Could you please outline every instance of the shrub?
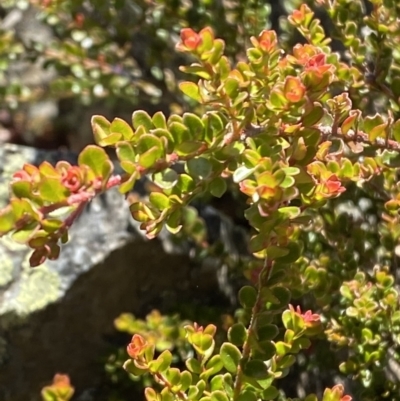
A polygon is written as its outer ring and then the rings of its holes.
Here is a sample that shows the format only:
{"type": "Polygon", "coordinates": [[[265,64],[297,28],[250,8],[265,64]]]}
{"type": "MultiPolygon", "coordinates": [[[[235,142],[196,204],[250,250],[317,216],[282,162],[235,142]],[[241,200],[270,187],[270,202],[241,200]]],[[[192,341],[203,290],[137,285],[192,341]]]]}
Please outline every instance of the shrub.
{"type": "MultiPolygon", "coordinates": [[[[12,177],[10,204],[1,212],[0,231],[33,248],[31,266],[59,257],[60,245],[68,241],[68,229],[85,206],[95,196],[116,186],[122,194],[129,194],[137,180],[147,176],[159,189],[150,193],[147,200],[132,202],[129,207],[133,218],[139,221],[148,238],[155,238],[164,228],[174,234],[182,230],[193,238],[200,248],[207,249],[207,233],[200,218],[187,219],[193,199],[207,194],[220,198],[226,191],[237,191],[246,197],[247,209],[243,212],[251,228],[250,253],[244,272],[249,282],[239,290],[241,312],[229,328],[226,340],[220,345],[215,343],[216,325],[185,325],[185,339],[192,348],[183,368],[174,366],[169,348],[155,353],[157,343],[136,331],[127,348],[129,358],[123,366],[132,376],[151,375],[155,383],[144,390],[148,401],[182,399],[211,401],[291,400],[280,384],[296,361],[307,360],[323,376],[351,377],[356,381],[351,391],[363,400],[399,399],[399,379],[396,373],[399,358],[400,310],[395,280],[399,253],[399,214],[400,196],[397,174],[400,144],[399,95],[399,7],[395,1],[373,1],[367,11],[359,1],[319,1],[318,5],[329,14],[334,24],[333,36],[346,49],[338,53],[331,50],[330,41],[312,10],[304,3],[287,18],[303,37],[305,42],[283,52],[275,31],[265,30],[252,38],[244,56],[234,63],[224,54],[225,44],[209,27],[196,31],[190,28],[182,29],[178,50],[190,56],[193,62],[181,69],[196,79],[179,83],[183,94],[199,104],[195,113],[172,114],[133,112],[131,125],[119,118],[109,121],[99,114],[91,119],[96,144],[81,151],[77,167],[61,161],[55,167],[45,162],[38,167],[26,165],[12,177]],[[122,173],[117,175],[104,147],[115,147],[122,173]],[[318,351],[318,343],[324,344],[325,360],[318,351]]],[[[332,383],[321,395],[301,394],[301,400],[349,401],[341,383],[332,383]]]]}

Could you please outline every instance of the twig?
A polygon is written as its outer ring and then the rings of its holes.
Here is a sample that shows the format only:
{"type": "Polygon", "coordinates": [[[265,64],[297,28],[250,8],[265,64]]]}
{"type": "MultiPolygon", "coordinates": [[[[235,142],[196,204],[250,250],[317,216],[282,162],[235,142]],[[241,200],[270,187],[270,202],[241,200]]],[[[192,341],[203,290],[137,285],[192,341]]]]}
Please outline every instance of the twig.
{"type": "MultiPolygon", "coordinates": [[[[243,346],[242,356],[241,361],[247,360],[250,356],[251,352],[250,337],[254,335],[255,330],[257,321],[256,317],[263,307],[261,291],[264,285],[267,283],[270,276],[273,265],[273,262],[266,257],[263,267],[259,275],[257,289],[257,298],[252,310],[251,318],[247,332],[247,338],[243,346]]],[[[241,366],[239,364],[237,374],[234,385],[234,390],[233,401],[235,401],[238,399],[242,387],[243,375],[244,374],[241,366]]]]}

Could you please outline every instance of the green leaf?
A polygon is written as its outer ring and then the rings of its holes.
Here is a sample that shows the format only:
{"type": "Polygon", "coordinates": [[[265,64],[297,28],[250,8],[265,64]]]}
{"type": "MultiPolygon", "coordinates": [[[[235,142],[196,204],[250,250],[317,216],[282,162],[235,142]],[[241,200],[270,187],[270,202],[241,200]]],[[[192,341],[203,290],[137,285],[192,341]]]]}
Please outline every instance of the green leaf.
{"type": "Polygon", "coordinates": [[[173,392],[168,387],[164,387],[161,391],[160,396],[161,394],[161,401],[175,401],[176,399],[173,392]]]}
{"type": "Polygon", "coordinates": [[[159,160],[162,155],[162,150],[155,146],[154,147],[143,153],[139,156],[139,163],[142,167],[147,168],[152,168],[156,162],[158,160],[159,160]]]}
{"type": "Polygon", "coordinates": [[[203,67],[197,64],[193,64],[189,66],[183,66],[179,68],[179,69],[185,73],[195,75],[207,80],[211,79],[212,77],[208,71],[203,67]]]}
{"type": "Polygon", "coordinates": [[[273,294],[279,301],[281,306],[287,306],[289,303],[291,298],[291,294],[290,290],[285,287],[278,286],[271,289],[273,294]]]}
{"type": "Polygon", "coordinates": [[[105,147],[109,146],[113,146],[119,141],[122,139],[122,135],[118,133],[110,133],[110,135],[106,138],[100,141],[99,144],[100,146],[105,147]]]}
{"type": "Polygon", "coordinates": [[[222,390],[224,389],[224,383],[223,376],[224,375],[220,374],[213,377],[210,382],[211,387],[211,391],[222,390]]]}
{"type": "Polygon", "coordinates": [[[134,133],[132,129],[127,122],[119,118],[115,118],[112,122],[110,128],[110,132],[112,133],[116,133],[121,134],[124,139],[126,140],[130,140],[134,137],[134,133]]]}
{"type": "Polygon", "coordinates": [[[101,178],[102,176],[103,188],[104,188],[112,174],[114,167],[111,161],[107,159],[103,165],[102,172],[101,178]]]}
{"type": "Polygon", "coordinates": [[[223,375],[224,389],[228,396],[232,398],[234,394],[233,385],[234,387],[233,379],[231,373],[226,373],[223,375]]]}
{"type": "Polygon", "coordinates": [[[201,97],[198,85],[192,82],[187,81],[185,82],[181,82],[179,85],[180,90],[187,96],[190,98],[195,100],[200,103],[202,102],[202,97],[201,97]]]}
{"type": "Polygon", "coordinates": [[[43,178],[39,184],[38,187],[41,199],[48,202],[62,202],[66,200],[69,195],[69,190],[61,183],[59,179],[51,178],[43,178]]]}
{"type": "Polygon", "coordinates": [[[286,176],[282,182],[278,185],[282,188],[288,188],[292,187],[295,183],[295,179],[294,178],[290,176],[286,176]]]}
{"type": "Polygon", "coordinates": [[[203,157],[195,157],[197,158],[190,159],[185,166],[188,174],[201,180],[207,179],[210,175],[212,171],[212,166],[209,160],[203,157]]]}
{"type": "Polygon", "coordinates": [[[188,400],[198,400],[201,395],[198,388],[194,385],[191,385],[188,390],[188,400]]]}
{"type": "Polygon", "coordinates": [[[160,139],[153,135],[147,134],[143,134],[139,139],[136,149],[140,155],[139,158],[139,164],[145,168],[149,168],[153,167],[157,160],[161,159],[164,153],[163,151],[163,147],[162,143],[160,139]]]}
{"type": "Polygon", "coordinates": [[[171,134],[176,144],[181,144],[182,142],[187,141],[191,139],[191,137],[189,129],[183,124],[181,122],[173,121],[174,122],[170,123],[169,128],[171,134]]]}
{"type": "Polygon", "coordinates": [[[292,176],[297,175],[299,174],[301,170],[299,168],[295,167],[285,167],[281,170],[287,175],[292,176]]]}
{"type": "Polygon", "coordinates": [[[276,349],[274,343],[270,341],[266,340],[258,342],[258,346],[261,352],[262,352],[262,356],[263,360],[270,360],[276,353],[276,349]]]}
{"type": "Polygon", "coordinates": [[[142,110],[138,110],[132,113],[132,125],[136,131],[139,127],[143,127],[146,132],[150,131],[153,127],[153,123],[151,118],[148,113],[142,110]]]}
{"type": "Polygon", "coordinates": [[[135,154],[134,150],[132,146],[129,142],[118,142],[116,146],[116,152],[117,156],[120,161],[127,161],[134,162],[135,160],[135,154]]]}
{"type": "Polygon", "coordinates": [[[168,153],[172,153],[174,150],[175,141],[172,135],[167,129],[161,128],[157,128],[153,130],[151,130],[151,134],[156,136],[159,138],[163,138],[168,153]]]}
{"type": "Polygon", "coordinates": [[[189,129],[192,138],[198,140],[202,140],[204,137],[204,129],[205,129],[203,121],[196,115],[191,113],[184,113],[183,116],[183,124],[189,129]]]}
{"type": "Polygon", "coordinates": [[[218,390],[216,391],[214,391],[211,395],[211,401],[229,401],[229,399],[225,392],[218,390]]]}
{"type": "Polygon", "coordinates": [[[219,62],[224,52],[225,47],[225,43],[223,40],[219,39],[215,39],[213,43],[213,48],[210,52],[211,54],[208,59],[208,62],[213,65],[219,62]]]}
{"type": "Polygon", "coordinates": [[[215,355],[207,362],[206,366],[206,370],[201,373],[200,378],[201,379],[208,380],[209,377],[214,375],[221,371],[221,370],[224,366],[220,356],[219,354],[215,355]]]}
{"type": "Polygon", "coordinates": [[[387,130],[387,124],[385,123],[386,124],[382,124],[375,127],[369,132],[369,140],[372,142],[376,140],[377,138],[382,137],[380,138],[385,138],[387,135],[386,128],[387,130]]]}
{"type": "Polygon", "coordinates": [[[285,218],[293,219],[299,216],[301,212],[301,210],[299,207],[291,206],[286,206],[288,207],[283,207],[278,209],[278,213],[282,215],[285,218]]]}
{"type": "Polygon", "coordinates": [[[169,350],[165,350],[159,355],[157,359],[149,362],[149,368],[152,373],[161,372],[163,372],[170,367],[172,360],[172,355],[170,351],[169,350]]]}
{"type": "Polygon", "coordinates": [[[181,209],[175,209],[170,215],[167,219],[166,224],[166,226],[167,230],[173,234],[177,233],[181,230],[182,226],[181,222],[182,218],[182,213],[181,209]]]}
{"type": "Polygon", "coordinates": [[[169,382],[174,386],[179,384],[180,383],[181,373],[179,369],[177,368],[171,368],[166,371],[166,376],[169,382]]]}
{"type": "Polygon", "coordinates": [[[200,361],[194,358],[190,358],[186,360],[185,364],[186,366],[189,371],[196,374],[200,374],[202,371],[202,367],[200,361]]]}
{"type": "Polygon", "coordinates": [[[154,114],[152,118],[152,122],[155,128],[163,129],[167,129],[166,117],[165,116],[161,111],[158,111],[158,112],[154,114]]]}
{"type": "MultiPolygon", "coordinates": [[[[392,131],[393,137],[395,141],[400,142],[400,119],[394,123],[392,127],[392,131]]],[[[400,82],[400,77],[399,80],[400,82]]]]}
{"type": "Polygon", "coordinates": [[[141,369],[137,367],[132,359],[129,359],[124,363],[123,368],[129,373],[136,377],[142,375],[147,372],[148,372],[148,369],[141,369]]]}
{"type": "Polygon", "coordinates": [[[195,188],[195,183],[192,177],[186,174],[180,174],[178,181],[177,188],[180,192],[182,194],[184,194],[192,192],[195,188]]]}
{"type": "Polygon", "coordinates": [[[276,352],[278,356],[282,356],[285,355],[291,351],[291,346],[281,341],[275,343],[276,352]]]}
{"type": "Polygon", "coordinates": [[[221,77],[221,80],[223,80],[227,78],[231,70],[230,63],[227,57],[226,56],[222,56],[219,62],[218,66],[221,77]]]}
{"type": "Polygon", "coordinates": [[[279,393],[278,389],[276,387],[272,386],[269,387],[262,392],[262,396],[261,396],[263,400],[272,400],[278,397],[279,393]]]}
{"type": "Polygon", "coordinates": [[[372,116],[367,116],[364,120],[363,125],[364,131],[368,134],[376,127],[381,125],[384,124],[384,121],[382,116],[378,114],[376,114],[372,116]]]}
{"type": "Polygon", "coordinates": [[[0,235],[3,235],[7,233],[13,229],[16,222],[15,216],[13,211],[11,207],[9,206],[0,211],[0,235]]]}
{"type": "Polygon", "coordinates": [[[303,114],[302,120],[303,126],[312,126],[318,123],[323,118],[324,114],[324,110],[319,102],[315,102],[314,103],[310,110],[304,115],[303,114]]]}
{"type": "Polygon", "coordinates": [[[228,77],[224,82],[224,87],[227,95],[231,98],[235,97],[237,94],[239,86],[239,82],[236,78],[230,77],[228,77]]]}
{"type": "Polygon", "coordinates": [[[188,389],[192,382],[192,374],[186,370],[181,373],[181,380],[180,384],[181,388],[181,391],[185,391],[188,389]]]}
{"type": "Polygon", "coordinates": [[[255,167],[253,168],[249,168],[245,166],[241,166],[234,172],[233,177],[233,181],[236,183],[238,183],[249,177],[249,176],[253,174],[256,169],[255,167]]]}
{"type": "Polygon", "coordinates": [[[16,181],[11,183],[11,190],[14,195],[19,198],[31,198],[35,195],[32,194],[32,185],[30,182],[26,181],[16,181]]]}
{"type": "Polygon", "coordinates": [[[268,324],[261,327],[257,327],[257,337],[259,341],[269,341],[273,339],[278,335],[279,331],[278,327],[276,325],[272,324],[268,324]]]}
{"type": "MultiPolygon", "coordinates": [[[[400,156],[398,152],[396,151],[390,151],[386,149],[382,152],[381,158],[382,162],[383,163],[388,166],[393,168],[397,168],[400,167],[400,156]]],[[[351,178],[353,175],[353,166],[351,166],[352,168],[351,173],[352,171],[351,178]]]]}
{"type": "Polygon", "coordinates": [[[162,155],[163,145],[161,140],[157,136],[150,134],[143,134],[139,139],[137,143],[136,150],[139,154],[145,153],[147,151],[153,148],[157,148],[160,149],[160,156],[162,155]]]}
{"type": "MultiPolygon", "coordinates": [[[[54,178],[60,178],[60,174],[51,164],[46,161],[40,164],[39,169],[41,176],[44,176],[54,178]]],[[[70,167],[69,166],[69,165],[66,161],[66,168],[70,167]]],[[[60,164],[62,163],[61,161],[60,164]]]]}
{"type": "Polygon", "coordinates": [[[210,144],[224,132],[225,128],[223,121],[219,114],[210,112],[203,117],[203,120],[205,128],[205,140],[210,144]]]}
{"type": "Polygon", "coordinates": [[[289,242],[286,246],[287,254],[281,257],[279,257],[279,262],[282,263],[288,264],[290,263],[294,263],[301,256],[303,249],[303,245],[300,241],[296,242],[291,241],[293,242],[289,242]]]}
{"type": "Polygon", "coordinates": [[[279,258],[281,258],[288,254],[288,249],[273,245],[269,246],[268,246],[266,250],[268,258],[272,260],[279,258]]]}
{"type": "Polygon", "coordinates": [[[243,307],[248,308],[253,308],[257,300],[257,291],[254,287],[250,286],[245,286],[240,289],[239,294],[239,301],[243,307]]]}
{"type": "Polygon", "coordinates": [[[137,168],[136,163],[129,161],[125,160],[120,162],[120,165],[123,170],[129,174],[132,175],[136,172],[137,172],[137,168]]]}
{"type": "Polygon", "coordinates": [[[149,198],[150,201],[154,206],[162,211],[163,210],[169,208],[170,204],[169,198],[164,193],[158,192],[154,192],[150,193],[149,198]]]}
{"type": "Polygon", "coordinates": [[[152,179],[154,183],[158,186],[163,189],[171,189],[177,184],[180,177],[175,171],[169,168],[166,169],[161,171],[153,174],[152,179]]]}
{"type": "Polygon", "coordinates": [[[212,195],[219,198],[225,193],[227,189],[227,185],[226,180],[221,177],[216,177],[209,185],[209,190],[212,195]]]}
{"type": "Polygon", "coordinates": [[[204,145],[202,142],[198,141],[185,141],[175,146],[175,151],[178,156],[182,157],[186,157],[190,155],[199,151],[204,145]]]}
{"type": "Polygon", "coordinates": [[[288,354],[290,355],[286,355],[278,362],[279,369],[284,369],[288,368],[293,365],[296,361],[296,357],[293,355],[288,354]]]}
{"type": "Polygon", "coordinates": [[[271,93],[269,101],[272,107],[272,109],[279,109],[277,110],[284,108],[288,103],[288,102],[281,90],[273,90],[271,93]]]}
{"type": "Polygon", "coordinates": [[[119,192],[123,194],[130,192],[134,186],[135,183],[138,175],[135,171],[129,178],[128,180],[122,183],[119,187],[119,192]]]}
{"type": "Polygon", "coordinates": [[[237,399],[237,401],[256,401],[260,398],[256,395],[256,393],[250,390],[244,390],[239,396],[237,399]]]}
{"type": "MultiPolygon", "coordinates": [[[[273,315],[268,311],[264,311],[264,312],[259,313],[256,315],[257,323],[257,327],[261,327],[265,325],[267,325],[271,323],[273,319],[273,315]]],[[[263,291],[262,289],[262,293],[263,295],[263,291]]]]}
{"type": "Polygon", "coordinates": [[[50,219],[42,219],[41,222],[43,228],[46,232],[51,233],[56,231],[60,228],[62,227],[63,223],[61,220],[54,219],[48,218],[50,219]]]}
{"type": "Polygon", "coordinates": [[[190,335],[190,342],[195,348],[197,352],[201,355],[203,355],[208,351],[214,346],[214,341],[212,336],[211,335],[199,332],[197,332],[190,335]]]}
{"type": "Polygon", "coordinates": [[[145,390],[144,394],[145,394],[146,401],[160,401],[160,399],[158,395],[154,389],[150,387],[147,387],[145,390]]]}
{"type": "Polygon", "coordinates": [[[249,362],[245,363],[243,370],[244,374],[249,377],[255,379],[259,380],[268,378],[269,374],[268,375],[268,370],[264,362],[260,360],[250,360],[249,362]]]}
{"type": "Polygon", "coordinates": [[[342,133],[345,135],[349,132],[349,130],[354,128],[355,124],[358,123],[358,119],[360,119],[361,112],[358,110],[352,110],[354,111],[350,111],[349,115],[343,122],[341,126],[342,133]]]}
{"type": "Polygon", "coordinates": [[[247,331],[245,327],[242,323],[236,323],[230,327],[228,331],[228,338],[231,343],[237,346],[242,346],[246,340],[247,336],[247,331]]]}
{"type": "Polygon", "coordinates": [[[224,342],[226,343],[223,343],[220,349],[220,355],[225,368],[226,369],[231,373],[236,373],[237,369],[238,366],[242,357],[241,353],[238,348],[234,345],[230,343],[224,342]]]}
{"type": "Polygon", "coordinates": [[[147,205],[142,202],[136,202],[130,205],[130,211],[134,219],[140,222],[146,222],[154,220],[156,217],[153,210],[150,209],[147,205]]]}
{"type": "Polygon", "coordinates": [[[102,141],[106,139],[110,134],[110,128],[111,124],[105,117],[98,115],[94,115],[91,120],[91,124],[94,136],[95,141],[98,145],[102,145],[102,141]]]}
{"type": "Polygon", "coordinates": [[[105,163],[109,162],[109,158],[105,150],[94,145],[88,145],[80,154],[78,158],[78,165],[82,166],[86,165],[93,171],[96,177],[103,177],[103,167],[105,163]]]}

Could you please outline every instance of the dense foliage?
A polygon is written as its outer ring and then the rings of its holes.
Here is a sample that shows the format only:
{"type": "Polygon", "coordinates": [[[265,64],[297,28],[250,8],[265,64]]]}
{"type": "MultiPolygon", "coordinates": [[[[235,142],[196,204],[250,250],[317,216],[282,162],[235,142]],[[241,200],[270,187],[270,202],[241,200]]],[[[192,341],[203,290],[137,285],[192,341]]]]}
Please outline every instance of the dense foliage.
{"type": "MultiPolygon", "coordinates": [[[[157,187],[145,200],[130,200],[130,212],[149,238],[155,238],[163,229],[175,234],[183,230],[201,248],[208,251],[207,229],[190,204],[200,196],[222,197],[228,190],[245,198],[244,215],[250,227],[249,254],[243,256],[244,275],[249,282],[238,291],[241,308],[229,326],[225,340],[215,341],[216,326],[175,322],[171,338],[171,321],[155,314],[144,323],[126,315],[116,322],[133,334],[124,368],[132,377],[151,376],[154,382],[144,390],[147,401],[191,400],[212,401],[299,400],[350,401],[350,393],[358,400],[399,400],[399,370],[400,312],[396,279],[399,256],[399,224],[400,190],[397,171],[400,164],[400,53],[397,48],[400,40],[399,7],[395,1],[374,0],[366,5],[361,1],[318,0],[318,11],[331,19],[329,38],[310,7],[302,3],[286,21],[302,35],[302,43],[291,46],[292,32],[280,39],[274,30],[262,30],[247,41],[235,36],[234,23],[221,19],[226,38],[222,40],[211,27],[181,29],[177,50],[192,60],[180,69],[194,79],[178,83],[187,105],[196,104],[192,112],[171,113],[134,111],[131,121],[95,115],[91,121],[96,145],[87,146],[80,154],[77,167],[61,161],[57,164],[25,165],[12,179],[10,204],[0,213],[0,233],[32,247],[31,265],[35,267],[47,259],[57,259],[62,243],[68,242],[68,230],[87,203],[96,195],[116,186],[122,194],[129,194],[137,181],[145,177],[157,187]],[[312,379],[330,387],[323,389],[313,388],[319,395],[286,393],[285,378],[296,363],[296,370],[306,370],[312,379]],[[114,147],[122,173],[117,175],[105,147],[114,147]],[[233,44],[245,46],[234,52],[233,44]],[[177,364],[176,353],[185,364],[177,364]]],[[[68,400],[73,392],[65,377],[56,376],[55,383],[44,390],[44,399],[68,400]]],[[[204,19],[194,20],[209,24],[212,2],[204,2],[204,19]]],[[[187,25],[194,25],[187,14],[187,25]]],[[[48,1],[47,13],[53,11],[48,1]]]]}

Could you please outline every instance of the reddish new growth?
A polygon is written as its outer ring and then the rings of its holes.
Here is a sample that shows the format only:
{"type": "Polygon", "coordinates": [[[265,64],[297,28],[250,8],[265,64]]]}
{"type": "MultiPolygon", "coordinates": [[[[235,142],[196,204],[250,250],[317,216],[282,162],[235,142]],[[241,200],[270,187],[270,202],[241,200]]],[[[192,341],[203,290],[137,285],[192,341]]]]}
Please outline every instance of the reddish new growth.
{"type": "Polygon", "coordinates": [[[289,309],[293,312],[299,316],[301,316],[306,326],[314,326],[320,323],[320,315],[312,312],[311,310],[307,310],[307,311],[303,313],[300,306],[297,306],[296,309],[290,304],[289,305],[289,309]]]}
{"type": "Polygon", "coordinates": [[[337,196],[342,193],[346,190],[346,188],[342,186],[341,182],[335,174],[330,175],[327,179],[321,179],[321,182],[319,186],[319,194],[323,197],[333,197],[337,196]]]}
{"type": "Polygon", "coordinates": [[[189,28],[185,28],[183,29],[182,29],[180,34],[182,42],[183,45],[186,49],[191,51],[196,49],[197,47],[201,45],[202,41],[200,34],[196,33],[193,29],[189,28]]]}
{"type": "Polygon", "coordinates": [[[135,334],[132,338],[130,343],[127,347],[127,351],[129,356],[133,359],[137,359],[141,354],[147,345],[147,341],[140,335],[139,334],[135,334]]]}
{"type": "Polygon", "coordinates": [[[71,385],[69,376],[68,375],[60,374],[55,374],[53,381],[53,385],[57,387],[68,387],[71,385]]]}
{"type": "Polygon", "coordinates": [[[201,326],[196,322],[194,322],[193,326],[191,325],[186,325],[185,328],[187,331],[187,333],[202,333],[209,334],[213,336],[215,335],[216,331],[216,326],[212,324],[207,325],[205,328],[202,326],[201,326]]]}
{"type": "Polygon", "coordinates": [[[277,36],[275,32],[275,31],[268,30],[270,31],[265,30],[261,32],[261,33],[256,40],[253,36],[251,39],[252,43],[257,47],[257,43],[260,49],[267,53],[269,53],[275,49],[276,49],[277,45],[277,36]]]}
{"type": "Polygon", "coordinates": [[[30,181],[31,179],[30,175],[25,171],[23,170],[21,170],[14,173],[12,178],[12,182],[25,181],[30,181]]]}
{"type": "Polygon", "coordinates": [[[306,89],[299,78],[297,77],[292,76],[288,76],[285,81],[284,90],[284,94],[287,100],[291,102],[292,103],[296,103],[302,100],[304,97],[306,89]]]}
{"type": "Polygon", "coordinates": [[[332,393],[339,395],[341,397],[339,401],[352,401],[352,397],[348,395],[343,395],[344,391],[344,388],[342,384],[338,384],[332,388],[332,393]]]}
{"type": "Polygon", "coordinates": [[[67,169],[63,169],[61,173],[61,181],[64,186],[70,190],[70,192],[74,193],[78,191],[82,186],[84,178],[84,177],[80,168],[76,166],[69,166],[71,167],[67,169]]]}
{"type": "Polygon", "coordinates": [[[74,393],[74,387],[71,386],[70,380],[68,376],[63,374],[56,374],[53,379],[53,383],[51,385],[47,386],[42,389],[42,393],[43,399],[47,400],[68,401],[71,399],[74,393]]]}

